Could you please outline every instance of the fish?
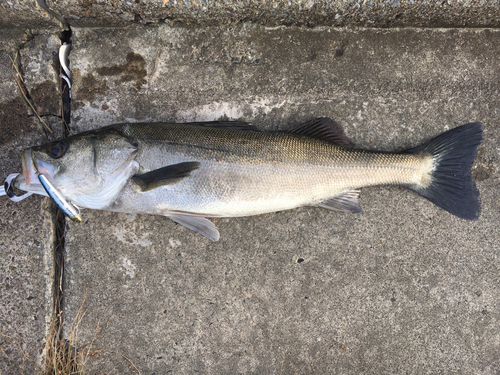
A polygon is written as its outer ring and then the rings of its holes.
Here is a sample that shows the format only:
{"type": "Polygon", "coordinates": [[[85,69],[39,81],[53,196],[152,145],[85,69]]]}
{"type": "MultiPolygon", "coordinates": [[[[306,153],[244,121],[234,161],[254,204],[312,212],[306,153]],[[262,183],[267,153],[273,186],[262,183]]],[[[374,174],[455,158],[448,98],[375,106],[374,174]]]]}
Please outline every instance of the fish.
{"type": "Polygon", "coordinates": [[[393,153],[356,149],[339,124],[330,118],[323,117],[312,120],[289,131],[261,131],[252,124],[236,121],[177,123],[129,123],[115,124],[23,150],[22,155],[23,173],[14,181],[17,188],[40,195],[48,195],[37,177],[41,173],[64,199],[77,207],[134,214],[162,215],[203,235],[213,241],[219,241],[219,231],[210,219],[225,217],[240,217],[282,211],[304,206],[314,206],[333,210],[358,213],[362,211],[359,200],[360,188],[381,185],[397,185],[414,191],[453,215],[466,220],[477,220],[481,210],[480,194],[471,175],[471,169],[483,137],[484,124],[476,122],[456,127],[415,148],[393,153]]]}

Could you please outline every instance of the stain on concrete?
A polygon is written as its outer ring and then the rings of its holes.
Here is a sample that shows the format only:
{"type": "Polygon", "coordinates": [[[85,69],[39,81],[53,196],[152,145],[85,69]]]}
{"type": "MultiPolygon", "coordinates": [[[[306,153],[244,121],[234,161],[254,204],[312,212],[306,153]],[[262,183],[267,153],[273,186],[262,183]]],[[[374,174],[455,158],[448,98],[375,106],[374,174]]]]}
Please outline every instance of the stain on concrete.
{"type": "Polygon", "coordinates": [[[75,110],[82,108],[86,102],[93,102],[97,95],[102,95],[106,93],[109,89],[109,88],[105,80],[100,80],[96,78],[93,74],[86,74],[82,76],[79,69],[73,69],[73,80],[74,84],[73,89],[73,96],[72,109],[75,110]]]}
{"type": "Polygon", "coordinates": [[[348,42],[347,41],[343,41],[343,42],[336,46],[335,51],[335,56],[336,58],[340,58],[343,56],[348,44],[348,42]]]}
{"type": "Polygon", "coordinates": [[[495,164],[492,160],[488,160],[484,152],[480,150],[476,159],[475,165],[473,167],[472,172],[472,176],[475,181],[479,182],[487,180],[491,177],[495,170],[495,164]]]}
{"type": "Polygon", "coordinates": [[[494,166],[491,164],[484,164],[482,163],[477,165],[474,169],[472,173],[472,176],[474,180],[479,182],[482,181],[489,179],[494,171],[494,166]]]}
{"type": "MultiPolygon", "coordinates": [[[[42,128],[37,127],[36,122],[31,120],[30,117],[34,116],[25,100],[20,96],[2,104],[0,107],[0,143],[7,143],[30,132],[38,131],[42,128]]],[[[58,91],[55,85],[52,81],[45,81],[32,88],[29,94],[34,105],[37,111],[40,116],[51,115],[58,116],[60,111],[59,106],[59,98],[58,91]]]]}
{"type": "Polygon", "coordinates": [[[58,89],[55,83],[51,81],[47,80],[39,84],[32,89],[31,88],[30,94],[39,114],[44,115],[48,114],[57,116],[60,115],[60,97],[58,89]]]}
{"type": "Polygon", "coordinates": [[[22,131],[22,126],[21,129],[16,129],[15,124],[22,124],[22,120],[26,118],[26,112],[24,106],[23,100],[20,96],[16,98],[3,104],[0,108],[0,143],[4,144],[5,143],[9,142],[19,136],[19,131],[22,131]]]}
{"type": "Polygon", "coordinates": [[[150,235],[150,233],[143,233],[140,237],[136,235],[133,231],[130,231],[130,228],[125,228],[119,225],[114,228],[114,233],[117,239],[121,242],[125,244],[136,245],[143,247],[147,247],[151,245],[151,241],[147,239],[150,235]]]}
{"type": "Polygon", "coordinates": [[[30,120],[28,117],[28,113],[24,99],[19,96],[7,102],[2,103],[0,107],[0,144],[5,144],[25,135],[38,130],[35,122],[30,120]]]}
{"type": "Polygon", "coordinates": [[[126,64],[116,65],[106,67],[103,67],[96,69],[97,73],[103,76],[121,76],[119,82],[125,82],[134,81],[138,90],[141,86],[147,83],[145,78],[147,75],[146,63],[144,58],[139,54],[133,52],[129,52],[126,57],[126,64]]]}
{"type": "Polygon", "coordinates": [[[131,278],[134,278],[135,276],[136,265],[132,264],[131,260],[127,259],[128,258],[123,258],[122,264],[122,268],[125,270],[125,274],[131,278]]]}

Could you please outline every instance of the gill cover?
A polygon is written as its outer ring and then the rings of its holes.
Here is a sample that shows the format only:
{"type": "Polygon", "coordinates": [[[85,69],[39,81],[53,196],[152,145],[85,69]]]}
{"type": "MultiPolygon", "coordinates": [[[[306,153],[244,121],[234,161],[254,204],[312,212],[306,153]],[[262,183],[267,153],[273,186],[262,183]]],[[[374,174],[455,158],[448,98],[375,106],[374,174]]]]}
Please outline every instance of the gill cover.
{"type": "Polygon", "coordinates": [[[138,171],[139,167],[138,163],[134,161],[137,151],[137,145],[121,135],[113,133],[101,133],[89,138],[92,144],[93,162],[93,175],[97,184],[86,191],[81,191],[78,196],[70,193],[72,200],[83,207],[95,209],[101,209],[110,205],[132,175],[138,171]]]}

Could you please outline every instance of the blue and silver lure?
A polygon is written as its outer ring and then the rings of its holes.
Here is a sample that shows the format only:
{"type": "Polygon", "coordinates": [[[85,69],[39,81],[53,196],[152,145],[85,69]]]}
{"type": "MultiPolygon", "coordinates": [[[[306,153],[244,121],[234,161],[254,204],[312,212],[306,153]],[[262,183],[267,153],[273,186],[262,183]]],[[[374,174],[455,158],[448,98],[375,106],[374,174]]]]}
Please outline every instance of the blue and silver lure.
{"type": "Polygon", "coordinates": [[[39,173],[38,177],[41,184],[44,188],[48,195],[63,213],[72,220],[76,222],[82,222],[81,216],[73,204],[69,203],[55,187],[43,174],[39,173]]]}

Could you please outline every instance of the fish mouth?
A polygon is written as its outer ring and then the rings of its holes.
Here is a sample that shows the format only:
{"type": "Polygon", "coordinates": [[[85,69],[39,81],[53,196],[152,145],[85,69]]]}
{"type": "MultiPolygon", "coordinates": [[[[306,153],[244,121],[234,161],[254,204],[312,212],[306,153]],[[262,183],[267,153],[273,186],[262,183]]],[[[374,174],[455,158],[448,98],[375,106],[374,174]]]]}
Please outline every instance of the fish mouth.
{"type": "Polygon", "coordinates": [[[36,184],[40,184],[40,183],[35,173],[34,167],[33,165],[32,154],[31,149],[25,149],[22,153],[22,165],[23,173],[25,180],[28,185],[36,184]]]}
{"type": "Polygon", "coordinates": [[[25,181],[29,185],[39,185],[40,183],[37,175],[40,173],[47,177],[47,178],[52,179],[55,173],[55,167],[50,163],[44,161],[38,158],[34,158],[31,149],[25,149],[22,153],[22,164],[23,174],[25,181]]]}

